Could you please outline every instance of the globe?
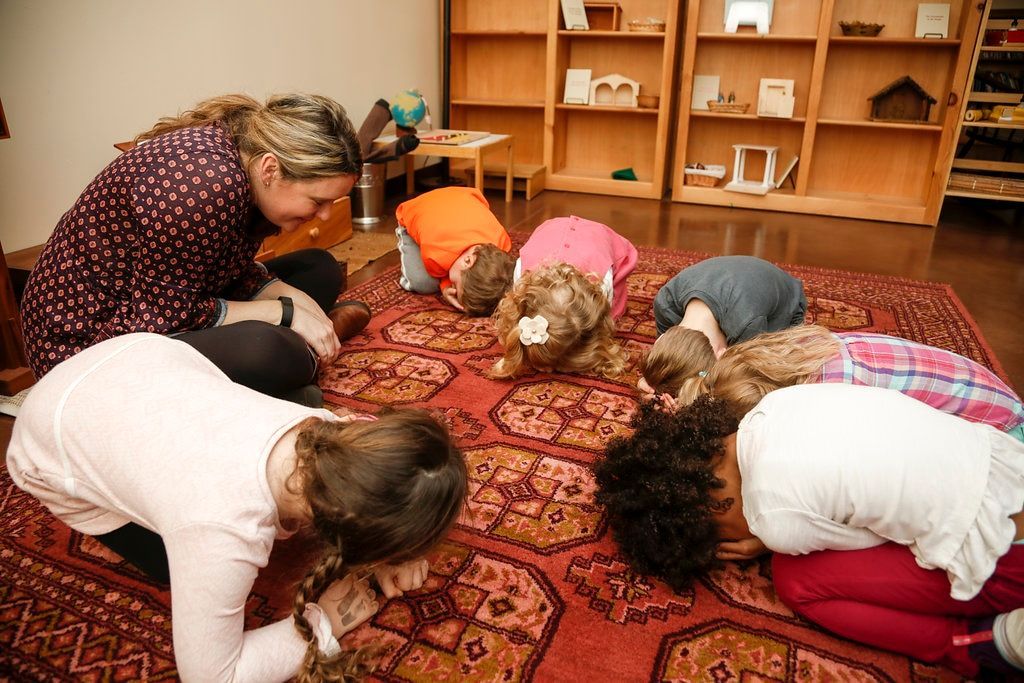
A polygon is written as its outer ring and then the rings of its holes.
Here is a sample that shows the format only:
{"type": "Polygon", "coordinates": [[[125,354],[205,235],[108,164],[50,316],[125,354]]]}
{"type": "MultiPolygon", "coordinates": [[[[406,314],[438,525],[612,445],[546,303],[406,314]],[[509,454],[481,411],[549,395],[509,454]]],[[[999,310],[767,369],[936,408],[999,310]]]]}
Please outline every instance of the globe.
{"type": "Polygon", "coordinates": [[[415,89],[406,89],[395,94],[390,103],[390,110],[397,126],[413,128],[426,116],[426,104],[419,91],[415,89]]]}

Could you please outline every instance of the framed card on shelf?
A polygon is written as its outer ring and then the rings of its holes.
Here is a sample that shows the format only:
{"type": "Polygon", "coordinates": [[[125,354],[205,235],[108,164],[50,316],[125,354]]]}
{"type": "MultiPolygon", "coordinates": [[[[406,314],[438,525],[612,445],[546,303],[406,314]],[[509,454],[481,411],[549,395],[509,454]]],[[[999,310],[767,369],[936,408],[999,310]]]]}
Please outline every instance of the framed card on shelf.
{"type": "Polygon", "coordinates": [[[583,0],[561,0],[561,7],[566,30],[589,30],[589,24],[584,5],[583,0]]]}
{"type": "Polygon", "coordinates": [[[575,69],[571,68],[566,70],[565,88],[563,98],[563,103],[568,104],[578,104],[585,105],[589,103],[589,95],[592,69],[575,69]]]}
{"type": "Polygon", "coordinates": [[[920,3],[918,8],[915,37],[920,38],[936,38],[943,39],[948,37],[948,29],[950,5],[943,3],[920,3]]]}

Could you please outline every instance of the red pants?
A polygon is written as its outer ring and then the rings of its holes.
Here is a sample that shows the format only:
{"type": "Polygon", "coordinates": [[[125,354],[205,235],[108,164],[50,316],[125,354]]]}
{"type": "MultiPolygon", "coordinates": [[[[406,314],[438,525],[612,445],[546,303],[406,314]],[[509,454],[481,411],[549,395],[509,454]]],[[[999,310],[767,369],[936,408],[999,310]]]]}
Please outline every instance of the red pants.
{"type": "Polygon", "coordinates": [[[942,664],[970,678],[978,674],[978,664],[969,656],[967,646],[953,646],[953,636],[967,633],[969,620],[992,616],[1024,606],[1024,545],[1016,544],[1001,559],[980,593],[970,601],[959,601],[950,597],[950,583],[944,571],[923,569],[917,565],[911,551],[905,546],[889,543],[871,549],[852,551],[822,551],[800,556],[774,554],[773,574],[776,591],[783,602],[800,615],[843,637],[903,654],[922,661],[942,664]]]}

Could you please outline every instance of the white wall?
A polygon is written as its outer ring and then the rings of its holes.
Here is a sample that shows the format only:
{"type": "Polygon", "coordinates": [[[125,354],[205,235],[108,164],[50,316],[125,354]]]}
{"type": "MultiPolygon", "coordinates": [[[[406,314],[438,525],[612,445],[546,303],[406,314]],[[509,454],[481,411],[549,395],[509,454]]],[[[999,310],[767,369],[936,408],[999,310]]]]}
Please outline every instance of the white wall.
{"type": "Polygon", "coordinates": [[[0,97],[12,137],[0,141],[0,240],[6,253],[45,242],[57,222],[88,183],[117,154],[112,145],[147,129],[161,116],[172,115],[209,96],[242,91],[260,99],[277,92],[304,91],[330,96],[344,104],[357,128],[375,100],[407,87],[419,87],[439,121],[441,79],[439,3],[429,0],[7,0],[0,0],[0,97]]]}

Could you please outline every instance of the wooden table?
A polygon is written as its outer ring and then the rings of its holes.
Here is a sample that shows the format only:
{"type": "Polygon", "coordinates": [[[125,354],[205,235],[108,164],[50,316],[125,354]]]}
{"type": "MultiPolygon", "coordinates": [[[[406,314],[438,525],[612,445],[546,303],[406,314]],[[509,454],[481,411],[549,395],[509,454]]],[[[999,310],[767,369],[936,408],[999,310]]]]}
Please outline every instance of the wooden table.
{"type": "MultiPolygon", "coordinates": [[[[421,142],[416,149],[405,155],[406,191],[409,196],[415,192],[414,171],[414,156],[433,156],[445,158],[473,159],[475,168],[475,186],[482,194],[483,190],[483,156],[487,153],[507,149],[505,200],[511,202],[513,187],[513,136],[506,134],[491,134],[486,137],[460,145],[446,145],[421,142]]],[[[376,144],[389,144],[396,139],[393,134],[375,139],[376,144]]]]}

